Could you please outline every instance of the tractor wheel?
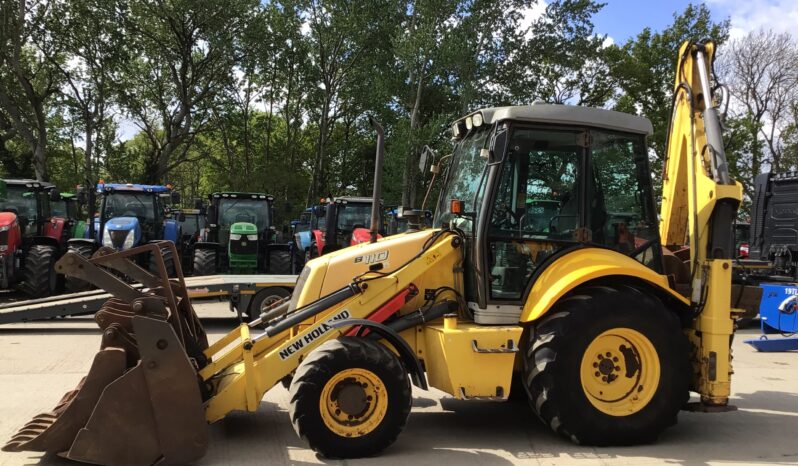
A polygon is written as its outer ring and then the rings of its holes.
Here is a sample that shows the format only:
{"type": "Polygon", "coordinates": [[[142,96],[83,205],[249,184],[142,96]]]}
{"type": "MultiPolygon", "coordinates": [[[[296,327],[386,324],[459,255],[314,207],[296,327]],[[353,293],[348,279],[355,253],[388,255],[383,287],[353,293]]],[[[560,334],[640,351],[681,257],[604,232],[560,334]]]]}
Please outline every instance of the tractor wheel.
{"type": "Polygon", "coordinates": [[[378,342],[360,338],[344,337],[326,342],[310,354],[297,368],[289,390],[291,402],[289,412],[295,430],[300,437],[306,440],[313,450],[328,458],[355,458],[375,455],[391,445],[405,426],[411,407],[411,390],[408,375],[396,355],[378,342]]]}
{"type": "MultiPolygon", "coordinates": [[[[171,249],[167,248],[161,249],[164,264],[169,277],[175,277],[176,273],[175,262],[171,249]]],[[[149,260],[149,266],[148,268],[150,272],[157,276],[159,276],[158,268],[155,256],[151,254],[149,260]]]]}
{"type": "MultiPolygon", "coordinates": [[[[93,287],[90,283],[78,278],[70,276],[66,276],[65,281],[66,290],[73,293],[91,290],[93,287]]],[[[88,259],[92,256],[94,249],[92,245],[88,244],[78,244],[74,245],[70,245],[67,252],[74,252],[87,259],[88,259]]]]}
{"type": "Polygon", "coordinates": [[[199,276],[213,275],[217,274],[217,252],[213,249],[197,249],[194,251],[193,264],[193,276],[199,276]]]}
{"type": "Polygon", "coordinates": [[[281,300],[291,295],[289,291],[284,288],[278,287],[268,287],[258,292],[253,298],[248,307],[247,312],[250,321],[257,319],[261,315],[262,311],[270,306],[277,301],[281,300]]]}
{"type": "Polygon", "coordinates": [[[269,269],[268,273],[280,275],[290,275],[292,268],[292,256],[289,250],[273,250],[269,252],[269,269]]]}
{"type": "Polygon", "coordinates": [[[525,359],[525,382],[531,407],[538,417],[554,431],[576,443],[602,446],[636,444],[651,442],[666,428],[676,423],[677,414],[689,397],[689,380],[691,373],[688,342],[681,330],[677,316],[665,308],[657,298],[633,288],[622,286],[615,287],[595,286],[581,289],[557,303],[546,317],[535,326],[534,333],[530,336],[525,359]]]}
{"type": "Polygon", "coordinates": [[[56,248],[52,246],[40,245],[33,245],[28,250],[25,256],[23,272],[23,282],[20,287],[21,291],[27,295],[34,298],[49,296],[56,291],[57,283],[57,275],[54,268],[57,252],[56,248]]]}
{"type": "Polygon", "coordinates": [[[292,274],[299,274],[304,267],[306,259],[305,253],[296,243],[292,249],[292,257],[293,262],[292,265],[293,267],[292,274]]]}

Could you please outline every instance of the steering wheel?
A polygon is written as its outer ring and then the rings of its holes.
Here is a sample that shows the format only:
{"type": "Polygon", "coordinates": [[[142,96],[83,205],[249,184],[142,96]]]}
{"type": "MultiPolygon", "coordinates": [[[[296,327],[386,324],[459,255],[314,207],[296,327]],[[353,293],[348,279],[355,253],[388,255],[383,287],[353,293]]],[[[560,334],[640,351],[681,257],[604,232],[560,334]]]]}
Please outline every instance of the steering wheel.
{"type": "Polygon", "coordinates": [[[505,229],[510,230],[515,229],[515,225],[517,224],[519,219],[513,211],[505,204],[500,204],[495,211],[495,215],[499,217],[497,221],[494,222],[494,225],[499,228],[504,230],[505,229]]]}

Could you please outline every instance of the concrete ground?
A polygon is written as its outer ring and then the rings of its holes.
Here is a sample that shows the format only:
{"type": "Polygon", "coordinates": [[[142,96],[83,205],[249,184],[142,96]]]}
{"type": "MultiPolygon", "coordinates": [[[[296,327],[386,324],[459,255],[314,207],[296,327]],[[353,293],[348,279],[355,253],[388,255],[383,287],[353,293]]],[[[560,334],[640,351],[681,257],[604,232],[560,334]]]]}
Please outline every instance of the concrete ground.
{"type": "MultiPolygon", "coordinates": [[[[798,464],[798,353],[757,353],[741,340],[756,337],[757,329],[741,331],[734,343],[733,402],[739,410],[718,414],[681,413],[678,425],[668,430],[656,444],[636,447],[612,448],[579,447],[556,437],[531,414],[525,403],[462,402],[452,399],[437,391],[414,391],[414,406],[406,429],[395,444],[377,458],[344,462],[348,464],[407,465],[450,464],[454,465],[549,464],[798,464]]],[[[71,318],[45,322],[0,326],[0,443],[4,443],[23,424],[36,414],[50,409],[86,372],[99,343],[98,329],[90,318],[71,318]]],[[[267,393],[258,413],[232,415],[211,427],[212,438],[208,454],[201,460],[200,465],[285,464],[344,464],[317,457],[295,434],[289,421],[287,391],[279,386],[267,393]]],[[[197,305],[212,340],[236,325],[224,303],[197,305]]],[[[71,464],[54,456],[44,456],[39,453],[0,453],[0,465],[45,464],[71,464]]]]}

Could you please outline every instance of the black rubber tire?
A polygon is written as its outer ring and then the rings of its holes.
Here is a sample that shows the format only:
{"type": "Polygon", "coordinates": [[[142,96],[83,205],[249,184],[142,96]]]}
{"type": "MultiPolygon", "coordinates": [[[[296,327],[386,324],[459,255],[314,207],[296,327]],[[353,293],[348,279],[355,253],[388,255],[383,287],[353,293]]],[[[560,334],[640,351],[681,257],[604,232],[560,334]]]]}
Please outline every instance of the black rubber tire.
{"type": "Polygon", "coordinates": [[[247,314],[249,317],[249,321],[254,320],[260,316],[262,308],[265,304],[270,304],[278,300],[283,299],[291,295],[291,292],[282,287],[268,287],[257,292],[257,293],[250,302],[247,309],[247,314]]]}
{"type": "Polygon", "coordinates": [[[295,243],[292,249],[292,264],[293,270],[290,272],[293,274],[299,274],[304,267],[306,258],[305,251],[303,250],[295,243]]]}
{"type": "Polygon", "coordinates": [[[45,297],[55,293],[57,286],[57,275],[54,267],[56,259],[57,250],[54,246],[40,245],[31,245],[26,253],[23,268],[23,281],[20,286],[20,290],[30,297],[34,298],[45,297]]]}
{"type": "Polygon", "coordinates": [[[217,251],[213,249],[195,249],[193,259],[193,276],[200,276],[213,275],[217,274],[217,251]]]}
{"type": "MultiPolygon", "coordinates": [[[[165,267],[170,278],[171,277],[176,277],[175,259],[170,248],[162,248],[161,251],[163,258],[165,267]]],[[[159,273],[157,267],[155,255],[151,254],[149,258],[149,271],[155,275],[159,277],[159,273]]]]}
{"type": "Polygon", "coordinates": [[[692,373],[689,357],[689,343],[681,330],[678,318],[655,297],[630,287],[591,286],[578,290],[557,303],[546,317],[534,327],[534,334],[529,339],[524,359],[525,379],[530,405],[537,416],[554,431],[578,444],[603,446],[640,444],[654,441],[664,429],[676,423],[677,414],[689,398],[689,379],[692,373]],[[657,351],[660,368],[659,385],[651,400],[645,407],[631,415],[613,416],[602,412],[592,405],[581,386],[580,365],[584,352],[596,336],[611,328],[632,328],[648,338],[657,351]]]}
{"type": "Polygon", "coordinates": [[[271,250],[269,253],[269,274],[284,275],[291,275],[292,265],[292,256],[290,251],[286,250],[271,250]]]}
{"type": "MultiPolygon", "coordinates": [[[[72,293],[86,291],[90,290],[94,288],[90,283],[78,278],[70,276],[65,276],[65,287],[67,291],[72,293]]],[[[68,251],[76,253],[87,259],[91,257],[94,251],[94,247],[89,244],[75,244],[69,246],[68,251]]]]}
{"type": "Polygon", "coordinates": [[[406,371],[397,356],[380,343],[362,338],[343,337],[326,342],[312,352],[298,367],[290,387],[290,417],[295,431],[316,452],[328,458],[355,458],[372,456],[381,452],[395,441],[407,422],[412,402],[410,382],[406,371]],[[380,378],[386,387],[388,403],[387,409],[381,423],[370,432],[360,437],[343,437],[331,431],[323,422],[320,411],[320,398],[324,385],[337,373],[350,368],[367,369],[380,378]]]}

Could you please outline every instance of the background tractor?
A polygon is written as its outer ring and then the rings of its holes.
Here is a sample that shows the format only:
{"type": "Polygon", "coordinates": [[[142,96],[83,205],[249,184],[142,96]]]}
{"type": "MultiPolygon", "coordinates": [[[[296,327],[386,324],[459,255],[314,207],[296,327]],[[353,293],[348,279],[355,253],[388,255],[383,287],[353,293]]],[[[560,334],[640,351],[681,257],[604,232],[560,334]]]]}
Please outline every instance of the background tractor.
{"type": "MultiPolygon", "coordinates": [[[[175,203],[179,203],[180,195],[167,186],[154,185],[101,183],[96,186],[96,193],[100,201],[99,215],[94,214],[93,203],[89,201],[89,209],[92,220],[83,237],[69,240],[69,249],[84,257],[89,257],[101,246],[108,247],[119,251],[157,240],[168,240],[180,245],[180,228],[179,219],[167,218],[167,210],[163,203],[163,194],[167,195],[175,203]]],[[[87,289],[85,281],[69,276],[66,282],[68,290],[79,291],[87,289]]],[[[164,260],[170,273],[174,273],[176,258],[167,255],[164,260]]],[[[154,258],[145,259],[139,258],[143,261],[140,265],[151,270],[155,267],[154,258]]]]}
{"type": "MultiPolygon", "coordinates": [[[[319,228],[311,230],[311,245],[308,252],[308,259],[320,256],[339,249],[369,241],[370,237],[370,232],[368,228],[372,221],[372,199],[367,197],[360,197],[344,196],[331,199],[321,207],[314,207],[313,212],[316,217],[324,217],[324,222],[318,221],[319,228]]],[[[381,228],[383,224],[381,219],[376,219],[381,228]]],[[[383,208],[378,208],[378,214],[382,214],[383,208]]],[[[385,233],[381,229],[380,233],[385,233]]]]}
{"type": "Polygon", "coordinates": [[[52,216],[50,203],[61,201],[58,191],[52,184],[28,179],[9,180],[2,181],[2,196],[0,218],[0,287],[4,289],[17,285],[21,291],[32,297],[48,296],[57,290],[58,282],[54,267],[55,261],[62,255],[66,242],[70,235],[70,229],[65,218],[52,216]]]}
{"type": "Polygon", "coordinates": [[[221,192],[210,194],[205,223],[206,229],[204,237],[194,245],[193,266],[194,275],[212,275],[222,272],[251,272],[277,274],[291,274],[293,270],[292,263],[292,247],[288,244],[278,244],[273,223],[273,197],[262,193],[221,192]]]}
{"type": "Polygon", "coordinates": [[[82,238],[86,235],[87,223],[83,215],[82,203],[77,195],[73,193],[60,193],[60,200],[51,202],[51,212],[53,217],[57,217],[64,218],[68,224],[66,226],[69,231],[69,238],[82,238]]]}

